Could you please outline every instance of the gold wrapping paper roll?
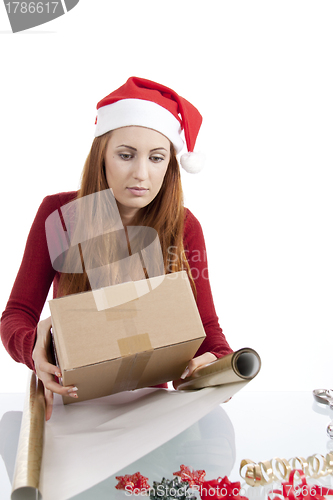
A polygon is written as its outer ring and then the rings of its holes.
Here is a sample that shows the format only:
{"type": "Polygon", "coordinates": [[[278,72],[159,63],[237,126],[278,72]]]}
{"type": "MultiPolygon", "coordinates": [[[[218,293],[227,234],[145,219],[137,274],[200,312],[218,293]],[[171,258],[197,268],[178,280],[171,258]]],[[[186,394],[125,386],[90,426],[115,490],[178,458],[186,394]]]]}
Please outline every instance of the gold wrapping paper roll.
{"type": "Polygon", "coordinates": [[[256,351],[250,348],[243,348],[236,351],[195,370],[191,376],[184,379],[178,386],[178,390],[188,390],[199,389],[212,386],[215,386],[247,380],[251,380],[259,373],[261,366],[261,361],[260,357],[256,351]]]}
{"type": "Polygon", "coordinates": [[[38,379],[35,373],[31,371],[31,376],[29,377],[23,413],[14,473],[11,500],[36,498],[36,491],[39,487],[39,482],[42,457],[45,419],[45,407],[44,390],[42,382],[38,379]]]}

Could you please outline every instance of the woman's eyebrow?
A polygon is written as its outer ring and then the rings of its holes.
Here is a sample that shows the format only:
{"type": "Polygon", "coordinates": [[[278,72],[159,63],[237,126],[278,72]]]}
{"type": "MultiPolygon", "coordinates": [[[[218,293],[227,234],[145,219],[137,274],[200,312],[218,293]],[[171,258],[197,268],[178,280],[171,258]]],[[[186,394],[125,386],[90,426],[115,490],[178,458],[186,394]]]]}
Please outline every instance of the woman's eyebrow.
{"type": "Polygon", "coordinates": [[[167,152],[167,150],[165,148],[161,147],[157,148],[155,148],[151,150],[151,152],[159,150],[163,150],[167,152]]]}
{"type": "MultiPolygon", "coordinates": [[[[137,149],[128,145],[123,144],[118,146],[115,148],[119,148],[124,147],[130,149],[134,151],[137,151],[137,149]]],[[[162,147],[157,147],[159,148],[155,148],[149,151],[152,152],[160,150],[163,150],[167,152],[167,150],[166,149],[162,147]]]]}
{"type": "Polygon", "coordinates": [[[116,147],[119,148],[124,147],[132,150],[134,151],[137,151],[137,149],[133,147],[123,144],[116,147]]]}

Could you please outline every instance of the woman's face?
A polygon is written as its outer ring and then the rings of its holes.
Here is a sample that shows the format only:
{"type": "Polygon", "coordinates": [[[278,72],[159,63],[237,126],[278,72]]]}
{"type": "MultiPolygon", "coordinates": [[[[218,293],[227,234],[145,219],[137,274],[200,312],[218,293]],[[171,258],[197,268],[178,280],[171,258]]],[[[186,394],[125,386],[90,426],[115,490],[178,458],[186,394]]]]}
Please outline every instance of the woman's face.
{"type": "Polygon", "coordinates": [[[161,188],[170,158],[170,142],[165,136],[154,130],[137,126],[129,126],[116,129],[112,132],[106,148],[105,159],[105,170],[107,182],[117,200],[119,211],[124,223],[128,223],[138,210],[148,205],[156,196],[161,188]]]}

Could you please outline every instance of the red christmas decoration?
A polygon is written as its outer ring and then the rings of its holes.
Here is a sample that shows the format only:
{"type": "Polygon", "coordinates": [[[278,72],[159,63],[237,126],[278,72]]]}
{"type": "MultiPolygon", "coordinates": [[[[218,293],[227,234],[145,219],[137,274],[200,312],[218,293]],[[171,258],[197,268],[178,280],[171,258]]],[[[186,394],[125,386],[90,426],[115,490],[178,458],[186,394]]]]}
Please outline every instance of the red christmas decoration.
{"type": "Polygon", "coordinates": [[[122,489],[132,493],[137,493],[142,492],[149,489],[151,487],[148,483],[148,478],[143,476],[142,476],[140,472],[136,472],[135,474],[131,475],[127,474],[124,476],[117,476],[118,484],[114,487],[117,489],[122,489]]]}
{"type": "Polygon", "coordinates": [[[182,481],[186,481],[188,482],[190,487],[196,485],[200,485],[204,482],[204,478],[206,474],[207,473],[203,470],[193,470],[193,468],[185,466],[186,465],[181,465],[180,467],[180,471],[176,472],[173,473],[173,475],[179,476],[181,480],[182,481]]]}
{"type": "Polygon", "coordinates": [[[240,482],[236,482],[232,483],[226,475],[225,477],[203,482],[200,487],[199,491],[201,499],[204,500],[248,500],[248,498],[243,496],[239,495],[241,488],[240,482]]]}
{"type": "Polygon", "coordinates": [[[293,469],[290,473],[288,481],[282,483],[282,490],[273,490],[269,493],[268,498],[270,500],[281,500],[281,498],[291,500],[325,500],[325,495],[333,495],[333,490],[323,486],[311,485],[307,484],[305,475],[303,471],[299,469],[293,469]],[[301,480],[301,484],[295,485],[294,482],[294,477],[297,472],[301,480]],[[271,495],[273,493],[277,495],[273,497],[271,495]]]}

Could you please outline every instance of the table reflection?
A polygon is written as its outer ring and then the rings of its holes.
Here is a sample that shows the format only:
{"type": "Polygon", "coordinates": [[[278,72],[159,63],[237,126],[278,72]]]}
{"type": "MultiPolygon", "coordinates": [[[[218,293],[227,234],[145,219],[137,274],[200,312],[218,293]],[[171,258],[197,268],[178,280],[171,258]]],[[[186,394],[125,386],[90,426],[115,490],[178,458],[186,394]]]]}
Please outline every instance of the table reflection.
{"type": "MultiPolygon", "coordinates": [[[[124,498],[124,492],[114,489],[117,483],[116,476],[133,473],[139,471],[144,475],[149,477],[150,485],[154,480],[159,481],[162,477],[173,478],[173,472],[178,471],[181,464],[189,465],[195,469],[205,468],[207,477],[215,477],[229,475],[234,466],[236,457],[234,428],[226,412],[222,407],[218,406],[214,410],[187,429],[169,441],[105,480],[84,492],[71,498],[80,500],[95,498],[102,500],[113,498],[124,498]]],[[[0,422],[0,452],[6,467],[8,478],[11,484],[13,478],[18,441],[22,416],[22,412],[10,411],[4,414],[0,422]]]]}

